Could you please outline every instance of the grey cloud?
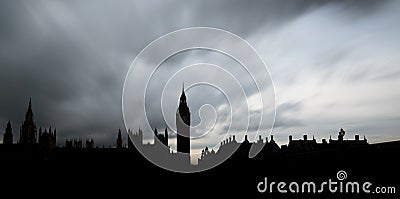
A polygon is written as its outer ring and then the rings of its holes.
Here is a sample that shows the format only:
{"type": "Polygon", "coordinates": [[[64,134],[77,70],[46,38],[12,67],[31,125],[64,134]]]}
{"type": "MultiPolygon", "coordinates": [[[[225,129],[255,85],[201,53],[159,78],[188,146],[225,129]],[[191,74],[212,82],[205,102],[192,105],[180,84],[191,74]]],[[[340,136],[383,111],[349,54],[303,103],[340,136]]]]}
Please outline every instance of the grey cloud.
{"type": "MultiPolygon", "coordinates": [[[[94,137],[97,145],[109,145],[114,143],[117,130],[124,127],[121,110],[121,96],[124,79],[130,63],[140,50],[153,40],[164,34],[177,29],[195,26],[208,26],[226,29],[246,39],[258,49],[269,65],[274,80],[277,85],[279,106],[277,112],[277,126],[288,129],[296,127],[301,128],[304,121],[289,113],[307,111],[310,101],[303,101],[298,104],[292,103],[308,97],[297,95],[298,99],[280,99],[279,93],[301,84],[308,78],[312,79],[315,75],[321,84],[317,89],[324,90],[325,84],[335,79],[346,79],[352,82],[382,80],[398,81],[398,71],[394,70],[398,60],[392,59],[393,55],[382,56],[386,53],[398,52],[397,43],[398,28],[389,26],[399,18],[392,11],[398,8],[398,3],[377,1],[235,1],[120,1],[116,2],[102,1],[1,1],[0,6],[0,94],[0,126],[11,120],[15,136],[23,119],[29,98],[32,97],[35,116],[39,126],[47,127],[51,125],[59,130],[59,143],[63,143],[65,138],[74,137],[94,137]],[[336,32],[330,34],[326,44],[317,40],[319,34],[326,34],[330,32],[320,32],[317,26],[325,24],[333,25],[342,20],[348,25],[340,34],[336,32]],[[350,62],[357,59],[365,59],[367,63],[379,65],[386,56],[388,64],[383,67],[360,67],[364,63],[350,62]],[[297,23],[309,19],[309,23],[314,21],[321,16],[324,22],[311,23],[311,28],[305,23],[293,27],[297,23]],[[358,55],[368,55],[375,50],[367,51],[370,44],[378,53],[367,57],[358,55]],[[305,35],[298,35],[300,30],[309,30],[305,35]],[[356,65],[349,68],[348,64],[356,65]]],[[[211,63],[231,64],[213,55],[192,53],[172,60],[163,66],[167,72],[173,72],[172,68],[193,61],[212,59],[211,63]]],[[[196,110],[206,101],[217,106],[226,103],[219,98],[217,93],[210,92],[203,96],[193,87],[190,102],[193,109],[194,122],[200,121],[196,110]]],[[[160,112],[154,111],[151,116],[151,124],[163,129],[165,123],[160,116],[160,112]]],[[[254,89],[243,75],[231,68],[232,72],[236,72],[246,87],[248,94],[254,93],[254,89]]],[[[159,95],[151,94],[148,103],[150,109],[157,109],[159,95]]],[[[165,81],[169,76],[157,76],[155,87],[165,81]]],[[[178,95],[168,103],[177,106],[178,95]]],[[[385,130],[391,135],[396,125],[387,125],[393,128],[385,130]]],[[[339,25],[332,30],[342,30],[339,25]]],[[[222,130],[227,128],[222,125],[222,130]]]]}
{"type": "Polygon", "coordinates": [[[299,102],[288,102],[278,105],[277,109],[276,110],[276,118],[274,128],[278,128],[279,129],[292,127],[297,126],[303,126],[304,124],[301,118],[298,113],[301,112],[302,107],[301,105],[302,101],[297,101],[299,102]]]}

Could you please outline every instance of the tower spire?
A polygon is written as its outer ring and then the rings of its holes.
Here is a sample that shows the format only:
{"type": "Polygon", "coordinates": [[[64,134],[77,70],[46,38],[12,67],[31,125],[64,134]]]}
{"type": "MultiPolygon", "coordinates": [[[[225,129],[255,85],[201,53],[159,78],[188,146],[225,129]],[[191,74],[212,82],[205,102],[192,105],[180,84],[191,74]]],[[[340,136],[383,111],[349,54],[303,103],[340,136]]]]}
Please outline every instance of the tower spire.
{"type": "Polygon", "coordinates": [[[5,133],[3,137],[3,144],[13,144],[13,138],[11,125],[10,120],[9,120],[6,127],[5,133]]]}
{"type": "Polygon", "coordinates": [[[184,83],[182,83],[182,93],[180,97],[179,107],[178,108],[176,114],[177,139],[176,141],[177,143],[177,151],[181,153],[182,161],[189,165],[190,163],[190,112],[189,108],[187,105],[186,96],[184,90],[184,83]]]}
{"type": "Polygon", "coordinates": [[[122,143],[123,145],[122,140],[121,129],[118,130],[117,145],[117,149],[121,149],[122,147],[122,143]]]}
{"type": "Polygon", "coordinates": [[[26,114],[26,119],[29,115],[29,117],[33,117],[32,105],[31,98],[29,100],[28,108],[26,114]]]}
{"type": "Polygon", "coordinates": [[[31,110],[32,109],[31,98],[30,96],[28,108],[29,109],[31,110]]]}
{"type": "Polygon", "coordinates": [[[180,98],[180,103],[186,103],[186,96],[184,90],[184,83],[182,83],[182,92],[180,98]]]}
{"type": "Polygon", "coordinates": [[[25,115],[25,119],[21,128],[20,137],[20,143],[27,144],[31,144],[36,143],[37,132],[36,127],[34,120],[34,117],[32,109],[32,102],[30,97],[28,108],[25,115]]]}

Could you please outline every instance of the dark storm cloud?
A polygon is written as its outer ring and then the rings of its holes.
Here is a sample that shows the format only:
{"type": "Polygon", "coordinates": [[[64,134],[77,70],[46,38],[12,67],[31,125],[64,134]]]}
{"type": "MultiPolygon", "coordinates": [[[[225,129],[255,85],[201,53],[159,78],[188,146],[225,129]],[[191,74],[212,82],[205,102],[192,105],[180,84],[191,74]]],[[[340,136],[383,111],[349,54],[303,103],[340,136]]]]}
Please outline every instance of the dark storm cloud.
{"type": "MultiPolygon", "coordinates": [[[[124,79],[130,63],[140,50],[157,37],[177,29],[196,26],[209,26],[225,29],[245,38],[254,38],[252,45],[259,45],[258,41],[271,32],[277,31],[289,25],[301,17],[325,7],[339,5],[338,17],[345,17],[356,22],[366,16],[383,14],[381,7],[391,2],[384,1],[234,1],[67,1],[9,1],[0,2],[0,125],[11,119],[14,131],[14,135],[18,135],[18,129],[23,119],[29,98],[32,97],[34,111],[38,125],[45,127],[53,126],[58,128],[59,143],[70,137],[95,137],[96,145],[113,144],[118,128],[124,129],[121,110],[121,96],[124,79]]],[[[283,115],[291,109],[304,108],[299,104],[287,103],[279,106],[277,122],[281,122],[282,126],[300,124],[295,118],[283,115]]],[[[289,85],[297,83],[298,74],[285,68],[283,72],[275,68],[273,75],[278,82],[287,81],[289,85]]],[[[315,62],[333,66],[346,57],[346,53],[335,53],[315,62]]],[[[378,74],[376,78],[398,78],[398,73],[387,72],[378,74]]],[[[163,121],[154,117],[153,125],[163,129],[163,121]]],[[[206,97],[193,94],[194,98],[201,100],[206,97]]],[[[366,75],[359,75],[361,79],[371,73],[366,69],[366,75]]],[[[149,106],[159,106],[154,102],[150,101],[149,106]]],[[[332,74],[329,69],[323,74],[332,74]]],[[[170,103],[177,104],[177,98],[170,103]]],[[[290,62],[298,62],[296,58],[290,62]]]]}

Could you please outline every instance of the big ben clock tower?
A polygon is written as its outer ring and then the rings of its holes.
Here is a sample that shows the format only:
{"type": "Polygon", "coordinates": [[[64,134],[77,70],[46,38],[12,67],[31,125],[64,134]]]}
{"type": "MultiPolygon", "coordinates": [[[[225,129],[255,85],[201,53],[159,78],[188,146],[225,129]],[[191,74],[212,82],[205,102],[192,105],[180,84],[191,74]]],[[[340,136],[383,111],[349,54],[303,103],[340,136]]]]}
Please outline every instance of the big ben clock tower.
{"type": "Polygon", "coordinates": [[[190,161],[190,111],[188,105],[187,107],[186,96],[184,90],[184,85],[182,88],[182,93],[180,97],[179,107],[178,108],[176,113],[176,117],[177,137],[177,151],[181,153],[186,153],[181,155],[183,155],[187,154],[188,158],[189,158],[188,161],[190,161]]]}

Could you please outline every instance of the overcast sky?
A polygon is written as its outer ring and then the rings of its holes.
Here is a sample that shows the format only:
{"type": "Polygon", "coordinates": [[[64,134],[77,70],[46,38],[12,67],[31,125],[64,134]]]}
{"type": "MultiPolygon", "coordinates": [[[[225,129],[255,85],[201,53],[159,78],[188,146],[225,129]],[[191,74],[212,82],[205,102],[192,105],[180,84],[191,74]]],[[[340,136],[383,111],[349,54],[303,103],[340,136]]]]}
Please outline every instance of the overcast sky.
{"type": "MultiPolygon", "coordinates": [[[[353,138],[354,134],[366,135],[370,142],[378,142],[399,139],[400,115],[400,65],[400,11],[400,1],[235,1],[229,0],[211,1],[167,1],[163,0],[105,1],[100,0],[70,1],[26,1],[10,0],[0,2],[0,128],[5,129],[7,121],[11,120],[15,142],[19,137],[19,129],[31,96],[37,126],[58,128],[58,144],[63,145],[65,138],[83,138],[94,137],[96,145],[115,145],[118,128],[124,128],[121,106],[123,84],[130,65],[134,58],[148,43],[169,32],[183,28],[205,26],[220,28],[231,32],[247,40],[260,54],[266,63],[275,86],[277,114],[274,132],[277,142],[284,145],[291,133],[295,139],[305,133],[316,136],[318,141],[331,135],[336,138],[338,130],[342,127],[347,130],[349,138],[353,138]]],[[[169,78],[168,70],[177,70],[173,66],[183,66],[205,60],[212,64],[215,57],[217,63],[230,63],[210,52],[188,52],[171,59],[160,68],[159,83],[169,78]]],[[[188,90],[188,100],[195,123],[199,121],[198,109],[205,103],[214,104],[221,109],[227,100],[215,94],[215,89],[205,86],[188,90]]],[[[166,123],[153,111],[149,116],[153,125],[163,129],[166,123]]],[[[146,104],[155,107],[160,99],[155,95],[146,99],[146,104]]],[[[179,96],[166,102],[176,111],[179,96]]],[[[184,77],[190,79],[202,74],[190,73],[184,77]]],[[[247,90],[252,90],[251,86],[244,85],[247,90]]],[[[219,125],[227,120],[217,120],[219,125]]],[[[213,142],[220,142],[214,138],[213,142]]]]}

